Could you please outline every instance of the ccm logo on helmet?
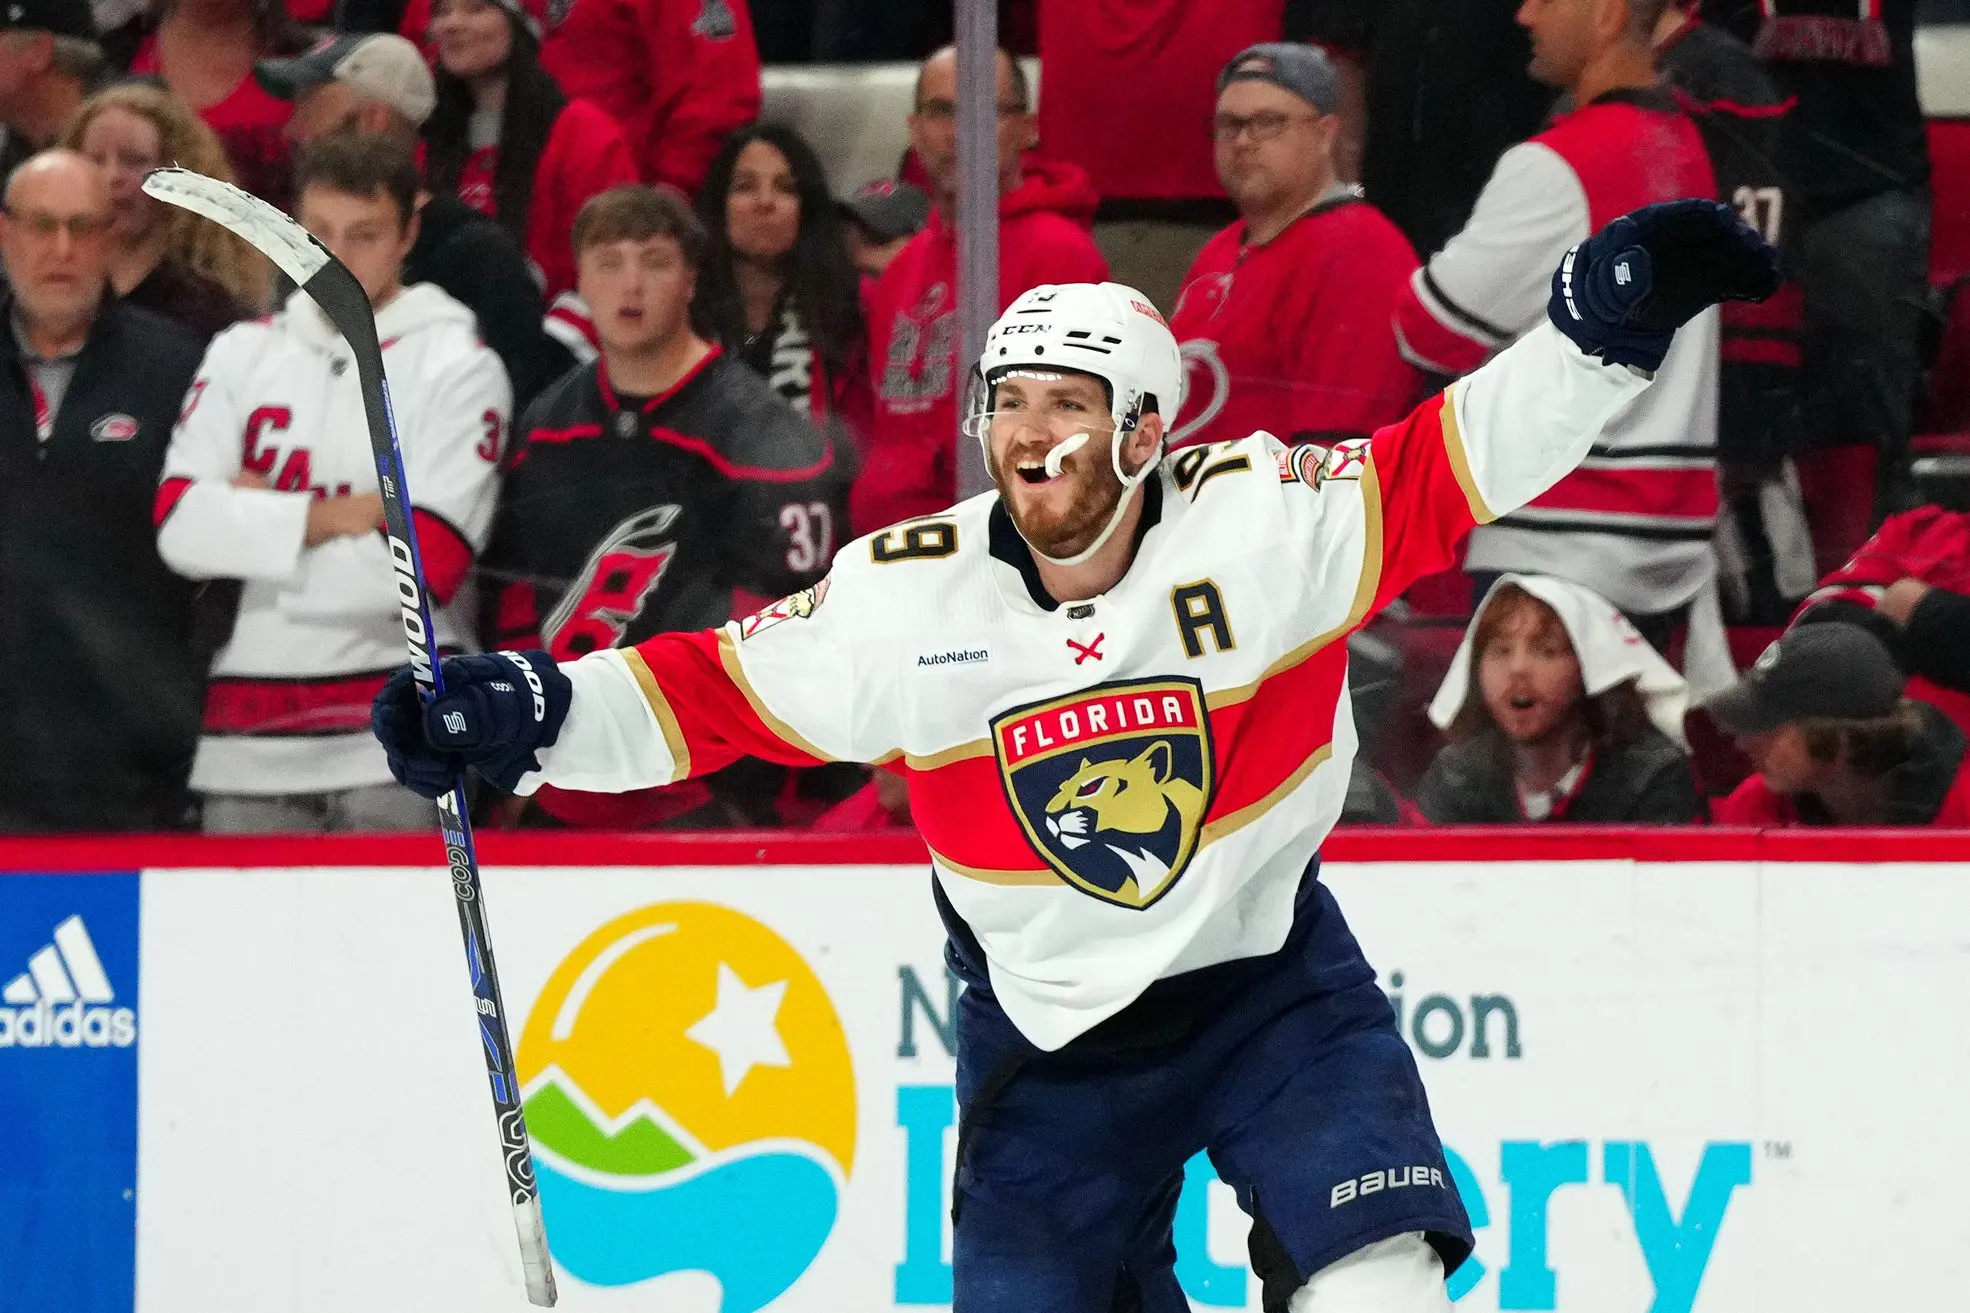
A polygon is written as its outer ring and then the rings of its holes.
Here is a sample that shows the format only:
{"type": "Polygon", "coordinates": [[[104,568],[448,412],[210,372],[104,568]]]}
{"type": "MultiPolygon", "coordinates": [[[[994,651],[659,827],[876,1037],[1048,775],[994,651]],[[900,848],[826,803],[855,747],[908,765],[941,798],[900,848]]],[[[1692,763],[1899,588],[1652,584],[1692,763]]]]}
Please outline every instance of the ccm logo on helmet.
{"type": "Polygon", "coordinates": [[[1441,1171],[1434,1167],[1418,1165],[1411,1167],[1396,1167],[1367,1173],[1357,1178],[1339,1183],[1330,1191],[1330,1209],[1352,1202],[1358,1198],[1388,1189],[1427,1185],[1442,1188],[1445,1183],[1441,1171]]]}
{"type": "Polygon", "coordinates": [[[1050,325],[1042,323],[1016,323],[1006,327],[1001,331],[1003,336],[1047,331],[1050,325]]]}

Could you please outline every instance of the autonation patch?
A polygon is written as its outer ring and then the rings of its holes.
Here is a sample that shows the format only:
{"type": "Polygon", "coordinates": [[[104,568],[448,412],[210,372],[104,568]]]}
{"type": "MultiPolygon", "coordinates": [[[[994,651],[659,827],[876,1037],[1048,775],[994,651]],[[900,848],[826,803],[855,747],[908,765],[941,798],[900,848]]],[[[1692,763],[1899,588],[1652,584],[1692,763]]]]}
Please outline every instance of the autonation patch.
{"type": "Polygon", "coordinates": [[[128,1313],[134,1302],[138,1045],[141,1023],[138,978],[139,877],[135,874],[87,875],[8,875],[0,878],[0,1115],[0,1311],[63,1310],[67,1313],[128,1313]]]}

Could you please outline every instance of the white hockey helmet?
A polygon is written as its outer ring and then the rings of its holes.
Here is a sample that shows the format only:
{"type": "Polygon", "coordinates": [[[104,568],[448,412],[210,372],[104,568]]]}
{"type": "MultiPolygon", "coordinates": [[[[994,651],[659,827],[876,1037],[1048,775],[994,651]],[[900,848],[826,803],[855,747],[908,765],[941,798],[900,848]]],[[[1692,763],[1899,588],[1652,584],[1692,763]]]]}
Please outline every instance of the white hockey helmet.
{"type": "MultiPolygon", "coordinates": [[[[989,470],[991,417],[996,382],[1012,370],[1085,373],[1105,382],[1114,430],[1110,445],[1111,464],[1125,491],[1107,528],[1087,549],[1057,563],[1074,564],[1092,555],[1111,534],[1136,487],[1151,475],[1160,461],[1161,448],[1132,474],[1121,467],[1125,435],[1136,429],[1150,400],[1168,428],[1174,424],[1185,374],[1178,346],[1163,317],[1143,293],[1120,283],[1040,285],[1020,295],[989,330],[983,355],[969,378],[963,430],[980,441],[989,470]]],[[[1061,441],[1050,455],[1050,467],[1090,439],[1085,433],[1061,441]]]]}

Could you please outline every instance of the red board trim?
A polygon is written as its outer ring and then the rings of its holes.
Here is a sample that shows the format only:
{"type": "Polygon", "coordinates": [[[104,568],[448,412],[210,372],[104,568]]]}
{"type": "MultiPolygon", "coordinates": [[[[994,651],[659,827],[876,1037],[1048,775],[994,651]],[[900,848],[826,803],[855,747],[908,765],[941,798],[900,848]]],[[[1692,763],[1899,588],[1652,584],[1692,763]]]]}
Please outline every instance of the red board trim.
{"type": "MultiPolygon", "coordinates": [[[[1793,862],[1876,864],[1970,862],[1970,830],[1668,829],[1542,826],[1530,827],[1355,829],[1334,833],[1322,849],[1330,863],[1424,862],[1462,866],[1506,861],[1793,862]]],[[[927,849],[915,833],[820,834],[801,831],[743,831],[624,833],[543,831],[489,833],[478,836],[479,857],[485,866],[862,866],[927,864],[927,849]]],[[[431,836],[210,837],[186,835],[94,836],[0,840],[0,873],[124,871],[146,868],[441,867],[443,852],[434,826],[431,836]]]]}

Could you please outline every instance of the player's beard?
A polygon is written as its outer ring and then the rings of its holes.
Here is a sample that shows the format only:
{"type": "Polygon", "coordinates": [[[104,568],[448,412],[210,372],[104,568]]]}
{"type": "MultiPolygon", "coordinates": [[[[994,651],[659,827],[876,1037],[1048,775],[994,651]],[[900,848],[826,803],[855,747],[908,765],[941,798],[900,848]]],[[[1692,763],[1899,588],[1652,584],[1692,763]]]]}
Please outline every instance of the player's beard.
{"type": "Polygon", "coordinates": [[[1039,554],[1062,560],[1083,551],[1104,531],[1124,492],[1109,455],[1109,443],[1120,440],[1118,436],[1102,434],[1063,461],[1062,478],[1070,482],[1073,494],[1068,507],[1058,512],[1024,506],[1021,494],[1031,493],[1017,474],[1019,462],[1043,460],[1051,445],[1009,450],[992,473],[1003,504],[1022,538],[1039,554]]]}

